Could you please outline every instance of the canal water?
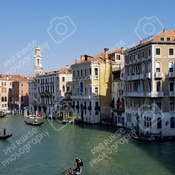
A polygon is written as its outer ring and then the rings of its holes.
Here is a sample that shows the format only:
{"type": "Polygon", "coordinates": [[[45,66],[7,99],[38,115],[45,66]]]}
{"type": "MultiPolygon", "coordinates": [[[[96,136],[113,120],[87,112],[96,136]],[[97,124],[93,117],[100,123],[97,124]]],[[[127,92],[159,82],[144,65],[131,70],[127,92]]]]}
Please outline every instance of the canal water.
{"type": "Polygon", "coordinates": [[[157,143],[140,143],[131,139],[129,134],[124,132],[124,130],[102,125],[98,125],[94,126],[90,125],[63,125],[55,121],[49,121],[45,119],[44,125],[37,127],[26,125],[22,116],[8,116],[0,119],[0,129],[7,128],[7,132],[12,132],[13,136],[7,140],[0,140],[0,175],[58,175],[63,173],[67,168],[75,168],[75,157],[78,156],[83,160],[84,165],[82,175],[175,175],[175,168],[174,164],[175,160],[175,142],[157,143]]]}

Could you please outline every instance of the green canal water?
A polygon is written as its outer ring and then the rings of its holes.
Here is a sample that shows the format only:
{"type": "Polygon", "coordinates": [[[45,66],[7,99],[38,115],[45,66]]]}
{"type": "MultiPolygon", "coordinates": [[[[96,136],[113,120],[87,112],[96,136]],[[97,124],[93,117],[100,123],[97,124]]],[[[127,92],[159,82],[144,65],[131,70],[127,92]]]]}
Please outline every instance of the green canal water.
{"type": "Polygon", "coordinates": [[[131,139],[127,133],[120,129],[120,131],[109,126],[104,126],[98,125],[94,126],[88,125],[63,125],[55,121],[51,122],[45,119],[44,125],[37,127],[26,125],[22,116],[8,116],[0,119],[0,129],[7,128],[7,132],[12,132],[13,136],[7,140],[0,140],[0,175],[58,175],[70,167],[75,168],[75,157],[78,156],[82,158],[84,163],[82,175],[175,175],[175,168],[174,164],[175,160],[175,142],[157,143],[140,143],[131,139]]]}

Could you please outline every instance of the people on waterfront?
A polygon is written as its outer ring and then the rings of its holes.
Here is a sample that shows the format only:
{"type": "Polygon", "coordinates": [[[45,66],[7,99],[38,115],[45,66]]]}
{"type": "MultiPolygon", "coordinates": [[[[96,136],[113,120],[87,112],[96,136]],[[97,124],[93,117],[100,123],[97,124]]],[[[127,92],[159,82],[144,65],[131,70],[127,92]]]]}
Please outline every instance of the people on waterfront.
{"type": "Polygon", "coordinates": [[[76,173],[78,171],[79,173],[80,169],[80,161],[81,161],[78,156],[77,156],[75,160],[77,166],[76,167],[74,170],[76,173]]]}

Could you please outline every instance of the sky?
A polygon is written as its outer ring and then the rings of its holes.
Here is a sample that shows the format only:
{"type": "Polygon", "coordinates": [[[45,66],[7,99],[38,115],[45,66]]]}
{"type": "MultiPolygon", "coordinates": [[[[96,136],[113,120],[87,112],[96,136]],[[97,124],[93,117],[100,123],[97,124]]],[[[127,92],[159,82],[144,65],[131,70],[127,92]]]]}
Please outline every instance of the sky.
{"type": "Polygon", "coordinates": [[[38,43],[42,50],[43,71],[46,72],[60,69],[72,64],[77,60],[80,59],[80,55],[85,54],[93,56],[103,52],[104,48],[109,48],[111,51],[119,47],[129,48],[139,43],[143,39],[159,34],[164,28],[167,30],[171,30],[175,29],[175,0],[170,0],[164,1],[154,0],[150,1],[146,0],[124,0],[122,1],[114,0],[46,0],[40,1],[32,0],[8,0],[4,1],[0,1],[0,20],[1,24],[0,31],[0,56],[1,60],[0,69],[0,74],[19,74],[23,76],[34,76],[34,51],[38,43]]]}

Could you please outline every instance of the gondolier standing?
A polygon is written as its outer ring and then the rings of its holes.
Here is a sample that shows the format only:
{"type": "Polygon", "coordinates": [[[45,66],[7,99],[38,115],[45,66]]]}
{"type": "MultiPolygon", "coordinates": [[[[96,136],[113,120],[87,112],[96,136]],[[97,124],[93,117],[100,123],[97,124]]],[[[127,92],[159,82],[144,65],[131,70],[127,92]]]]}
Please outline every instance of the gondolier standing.
{"type": "Polygon", "coordinates": [[[4,127],[3,131],[3,134],[6,135],[6,129],[4,127]]]}

